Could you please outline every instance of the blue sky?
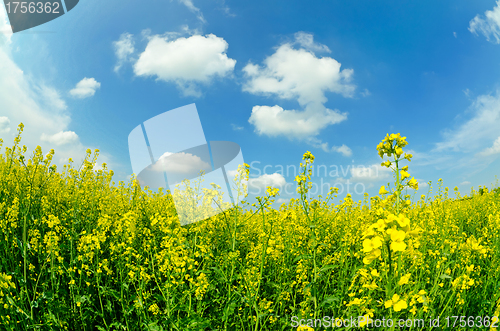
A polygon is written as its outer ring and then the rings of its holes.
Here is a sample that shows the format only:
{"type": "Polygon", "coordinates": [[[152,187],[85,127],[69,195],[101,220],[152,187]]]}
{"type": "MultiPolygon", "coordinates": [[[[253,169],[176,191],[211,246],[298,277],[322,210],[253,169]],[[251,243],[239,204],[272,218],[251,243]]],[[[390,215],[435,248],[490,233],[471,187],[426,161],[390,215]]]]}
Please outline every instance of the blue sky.
{"type": "Polygon", "coordinates": [[[459,187],[463,194],[480,185],[491,186],[500,170],[500,1],[284,1],[262,2],[177,0],[167,1],[82,1],[71,11],[57,19],[26,31],[11,35],[4,6],[0,7],[0,136],[10,146],[19,121],[25,124],[24,142],[31,150],[39,144],[45,150],[56,149],[55,162],[62,166],[70,156],[78,163],[87,148],[100,148],[102,161],[115,171],[115,180],[126,180],[132,172],[127,137],[138,124],[169,110],[195,102],[207,141],[233,141],[240,145],[246,162],[251,165],[251,193],[271,184],[282,188],[281,199],[295,197],[292,171],[286,173],[287,166],[298,166],[304,152],[309,150],[316,156],[315,165],[326,165],[328,173],[315,174],[313,181],[317,184],[337,186],[346,194],[348,181],[354,198],[363,198],[355,192],[376,195],[381,185],[391,181],[390,173],[381,168],[376,146],[386,133],[400,133],[407,137],[413,158],[408,172],[421,182],[418,194],[427,194],[426,182],[443,178],[445,187],[459,187]]]}

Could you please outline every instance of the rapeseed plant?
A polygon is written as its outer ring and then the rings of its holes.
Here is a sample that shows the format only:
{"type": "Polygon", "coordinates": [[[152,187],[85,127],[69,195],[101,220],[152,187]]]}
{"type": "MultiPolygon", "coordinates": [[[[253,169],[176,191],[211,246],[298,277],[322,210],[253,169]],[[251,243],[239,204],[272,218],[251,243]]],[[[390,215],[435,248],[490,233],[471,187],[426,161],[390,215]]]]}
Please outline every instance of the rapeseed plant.
{"type": "MultiPolygon", "coordinates": [[[[406,138],[398,134],[388,134],[377,147],[383,165],[394,170],[394,184],[382,186],[377,197],[364,196],[364,201],[355,202],[349,194],[338,203],[331,203],[339,192],[335,187],[324,197],[311,198],[313,154],[306,152],[302,157],[301,170],[296,179],[298,197],[274,209],[271,205],[280,192],[272,187],[253,205],[241,200],[248,178],[249,165],[241,165],[234,184],[240,193],[233,200],[240,203],[215,216],[212,209],[223,203],[217,186],[203,193],[195,179],[184,192],[185,206],[174,206],[172,193],[141,188],[133,176],[131,182],[112,182],[113,172],[105,166],[100,171],[93,171],[99,152],[88,150],[81,165],[75,165],[71,159],[59,172],[51,162],[54,150],[44,155],[38,147],[28,159],[27,148],[20,145],[23,128],[20,124],[13,148],[4,148],[0,160],[0,330],[46,329],[90,330],[281,330],[290,328],[292,316],[314,320],[330,315],[335,322],[362,315],[361,327],[368,327],[374,318],[423,318],[453,316],[482,316],[483,325],[492,329],[500,310],[500,189],[483,187],[464,196],[455,189],[455,199],[450,198],[440,179],[434,197],[430,183],[428,193],[413,202],[405,190],[419,188],[405,163],[413,157],[405,152],[406,138]],[[202,221],[181,226],[178,213],[186,220],[200,212],[208,218],[202,221]],[[201,208],[192,208],[195,201],[201,208]]],[[[304,325],[305,330],[317,329],[304,325]]]]}

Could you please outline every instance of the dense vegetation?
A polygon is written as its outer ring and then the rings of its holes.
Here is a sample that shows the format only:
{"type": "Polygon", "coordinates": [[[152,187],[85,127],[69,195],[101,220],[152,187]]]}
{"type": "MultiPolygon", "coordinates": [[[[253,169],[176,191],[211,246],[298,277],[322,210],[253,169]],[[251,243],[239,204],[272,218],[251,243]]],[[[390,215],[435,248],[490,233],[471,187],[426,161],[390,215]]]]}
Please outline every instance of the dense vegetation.
{"type": "MultiPolygon", "coordinates": [[[[271,189],[252,206],[244,204],[200,222],[181,227],[170,195],[141,188],[134,182],[113,184],[111,169],[93,170],[98,153],[89,150],[82,166],[76,169],[71,161],[60,172],[51,163],[54,150],[44,156],[39,147],[28,160],[20,141],[21,126],[13,148],[5,148],[0,163],[0,329],[12,330],[290,330],[302,318],[303,329],[325,329],[327,320],[357,318],[361,323],[344,329],[358,329],[371,319],[425,319],[425,329],[430,329],[429,318],[441,317],[441,327],[446,326],[447,316],[481,317],[482,325],[493,326],[500,309],[500,191],[484,188],[462,198],[457,190],[453,200],[440,180],[437,193],[412,202],[404,192],[419,187],[403,164],[412,158],[402,151],[407,141],[398,134],[388,135],[377,148],[385,166],[392,168],[395,174],[394,189],[382,187],[379,196],[355,203],[349,195],[338,204],[332,203],[336,190],[318,199],[307,199],[314,156],[308,152],[304,156],[300,174],[296,179],[300,196],[276,210],[270,206],[279,191],[271,189]]],[[[458,329],[461,319],[452,328],[453,319],[448,319],[449,329],[458,329]]],[[[241,168],[243,175],[248,175],[248,168],[241,168]]]]}

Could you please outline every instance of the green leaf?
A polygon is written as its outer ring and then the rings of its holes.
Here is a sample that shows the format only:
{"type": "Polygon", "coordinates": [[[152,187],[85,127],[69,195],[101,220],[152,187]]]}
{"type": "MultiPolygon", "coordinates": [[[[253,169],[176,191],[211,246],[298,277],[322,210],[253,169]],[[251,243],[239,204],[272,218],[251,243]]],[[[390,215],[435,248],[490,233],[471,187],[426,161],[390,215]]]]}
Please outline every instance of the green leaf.
{"type": "Polygon", "coordinates": [[[321,302],[320,307],[323,307],[331,304],[335,302],[339,302],[341,300],[337,297],[333,296],[327,296],[329,297],[325,297],[325,299],[321,302]]]}
{"type": "Polygon", "coordinates": [[[337,266],[333,265],[326,265],[322,267],[318,270],[318,273],[323,273],[327,271],[335,268],[337,266]]]}
{"type": "Polygon", "coordinates": [[[306,255],[300,255],[294,259],[292,263],[294,264],[300,260],[305,259],[311,259],[312,257],[313,256],[308,254],[306,255]]]}

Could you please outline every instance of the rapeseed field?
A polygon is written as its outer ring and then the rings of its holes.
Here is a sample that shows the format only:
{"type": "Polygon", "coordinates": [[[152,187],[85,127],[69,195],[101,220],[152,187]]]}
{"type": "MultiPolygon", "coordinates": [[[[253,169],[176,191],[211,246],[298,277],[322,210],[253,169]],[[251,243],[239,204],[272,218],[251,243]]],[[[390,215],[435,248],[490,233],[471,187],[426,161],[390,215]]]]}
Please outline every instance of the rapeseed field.
{"type": "MultiPolygon", "coordinates": [[[[74,165],[72,160],[60,170],[51,164],[54,150],[44,155],[38,147],[29,158],[21,144],[21,124],[13,148],[3,147],[0,163],[0,323],[2,330],[324,330],[336,328],[347,330],[370,329],[396,330],[399,320],[424,321],[424,325],[408,324],[403,329],[413,330],[486,328],[495,331],[500,311],[500,190],[483,188],[462,197],[456,188],[453,199],[440,179],[436,193],[424,195],[413,201],[409,197],[419,184],[408,172],[412,155],[404,153],[406,138],[398,134],[387,135],[377,147],[383,165],[394,170],[394,184],[381,187],[379,195],[356,202],[348,195],[338,203],[332,203],[339,191],[332,189],[326,197],[308,198],[314,157],[309,151],[303,155],[300,175],[295,179],[300,198],[291,200],[277,210],[270,207],[280,192],[272,187],[252,205],[245,203],[205,220],[181,227],[170,195],[140,187],[136,181],[113,183],[110,169],[93,170],[98,154],[89,150],[82,165],[74,165]]],[[[248,166],[243,165],[238,176],[248,178],[248,166]]]]}

